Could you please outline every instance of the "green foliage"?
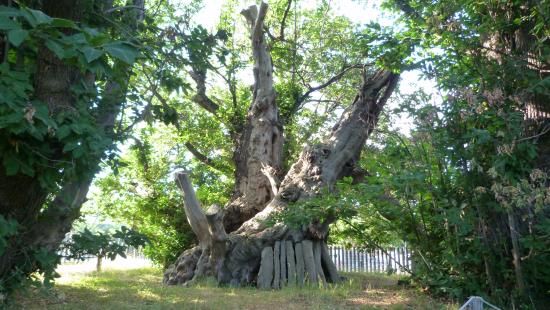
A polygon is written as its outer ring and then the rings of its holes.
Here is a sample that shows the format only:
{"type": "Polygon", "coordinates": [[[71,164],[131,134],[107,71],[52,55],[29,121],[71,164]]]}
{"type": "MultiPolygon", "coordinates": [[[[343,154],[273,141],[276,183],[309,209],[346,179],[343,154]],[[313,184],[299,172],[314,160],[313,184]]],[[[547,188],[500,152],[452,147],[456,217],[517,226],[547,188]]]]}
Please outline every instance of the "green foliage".
{"type": "Polygon", "coordinates": [[[101,232],[92,233],[87,227],[83,231],[78,233],[72,234],[70,239],[64,243],[60,249],[69,251],[65,258],[83,260],[91,256],[95,256],[100,260],[105,257],[114,260],[118,255],[126,259],[126,252],[129,247],[139,248],[145,246],[149,241],[144,235],[134,230],[129,229],[123,226],[112,234],[101,232]]]}
{"type": "Polygon", "coordinates": [[[313,222],[330,222],[337,218],[342,219],[348,219],[357,214],[356,210],[360,203],[356,198],[350,195],[355,189],[351,185],[351,178],[346,178],[337,183],[337,190],[331,192],[326,188],[321,194],[306,200],[299,201],[292,204],[287,208],[276,214],[269,219],[269,223],[272,225],[276,223],[283,222],[295,229],[299,229],[313,222]]]}
{"type": "Polygon", "coordinates": [[[33,71],[36,65],[36,57],[39,46],[45,46],[64,62],[80,69],[95,74],[97,80],[117,78],[117,72],[112,71],[112,60],[120,60],[128,65],[132,65],[139,53],[138,49],[130,41],[114,40],[109,34],[98,29],[90,28],[65,19],[51,18],[39,11],[23,7],[15,8],[0,6],[0,31],[7,34],[11,44],[25,51],[29,60],[29,65],[22,67],[15,65],[16,53],[10,53],[7,60],[0,65],[0,148],[3,166],[8,176],[22,174],[38,178],[43,187],[54,188],[61,177],[80,176],[95,172],[97,159],[103,156],[104,152],[112,143],[112,139],[98,128],[95,119],[98,113],[97,98],[102,95],[102,90],[93,87],[82,82],[74,86],[73,92],[77,100],[73,110],[54,114],[49,111],[48,104],[36,99],[33,87],[33,71]]]}
{"type": "Polygon", "coordinates": [[[12,219],[6,219],[4,216],[0,215],[0,254],[1,256],[4,252],[6,248],[7,243],[6,239],[17,234],[18,226],[18,222],[12,219]]]}
{"type": "MultiPolygon", "coordinates": [[[[49,236],[40,236],[41,240],[32,240],[32,230],[40,217],[64,184],[76,181],[84,183],[97,171],[99,162],[113,146],[113,135],[106,132],[98,123],[100,117],[121,102],[109,102],[108,81],[117,80],[121,86],[126,73],[120,68],[132,66],[141,51],[134,38],[122,37],[111,27],[119,22],[115,17],[107,27],[103,18],[100,23],[92,18],[83,18],[82,22],[48,16],[41,11],[29,8],[19,2],[11,3],[12,7],[0,6],[0,37],[7,38],[7,42],[3,40],[0,64],[0,153],[2,182],[8,183],[3,189],[8,192],[19,186],[28,191],[30,196],[36,195],[35,201],[29,201],[10,209],[15,202],[8,201],[1,213],[9,218],[2,217],[1,255],[3,263],[0,284],[0,294],[8,293],[29,283],[42,282],[49,285],[55,276],[54,270],[59,260],[49,236]],[[47,93],[55,91],[56,79],[63,79],[62,83],[71,82],[70,95],[63,98],[68,103],[56,102],[60,99],[45,102],[39,98],[51,98],[47,93]],[[45,68],[45,57],[52,57],[47,66],[51,77],[38,76],[39,68],[45,68]],[[41,188],[26,188],[29,182],[41,188]]],[[[95,15],[89,1],[85,6],[90,8],[89,15],[95,15]]],[[[11,193],[4,193],[4,197],[10,197],[11,193]]],[[[53,228],[56,223],[47,223],[53,228]]]]}
{"type": "MultiPolygon", "coordinates": [[[[387,29],[372,23],[363,34],[362,38],[374,54],[381,56],[381,62],[396,69],[407,69],[395,66],[394,56],[409,57],[409,64],[422,69],[426,76],[435,78],[445,96],[442,104],[425,104],[432,99],[418,93],[403,97],[402,111],[414,117],[417,127],[409,137],[387,130],[374,137],[376,142],[368,148],[368,158],[361,161],[370,174],[362,194],[366,199],[357,216],[362,221],[372,220],[370,228],[393,231],[414,250],[415,279],[434,292],[461,299],[470,295],[482,295],[503,306],[533,308],[549,289],[545,264],[548,254],[549,192],[547,175],[536,167],[543,166],[548,139],[543,130],[537,135],[532,121],[526,121],[525,106],[530,104],[544,112],[550,93],[545,87],[545,75],[527,63],[535,59],[544,62],[550,51],[546,43],[548,28],[540,14],[543,7],[548,8],[546,1],[537,4],[514,1],[391,1],[386,2],[383,6],[401,14],[400,23],[387,29]],[[521,257],[519,267],[513,263],[515,255],[521,257]]],[[[361,235],[361,230],[356,230],[355,238],[361,235]]]]}
{"type": "MultiPolygon", "coordinates": [[[[355,221],[369,224],[360,226],[347,222],[347,230],[355,240],[375,246],[381,242],[370,235],[370,231],[384,231],[406,242],[414,252],[415,267],[413,277],[432,291],[459,299],[472,295],[484,295],[498,303],[505,304],[510,301],[510,291],[514,291],[515,276],[510,251],[510,230],[507,213],[516,214],[519,229],[524,231],[520,240],[521,254],[526,255],[522,262],[525,279],[535,292],[543,292],[549,288],[545,268],[540,268],[549,255],[547,238],[550,198],[547,175],[533,167],[537,147],[527,140],[521,141],[523,116],[514,109],[492,109],[487,100],[507,101],[504,97],[493,94],[478,98],[469,93],[464,97],[456,97],[442,106],[407,106],[407,101],[403,106],[414,115],[418,126],[410,138],[393,131],[381,132],[374,140],[383,142],[380,147],[370,146],[363,164],[370,174],[365,184],[355,186],[362,201],[355,221]]],[[[351,192],[347,199],[354,196],[351,192]]]]}
{"type": "Polygon", "coordinates": [[[139,137],[125,155],[121,157],[121,163],[116,174],[107,174],[99,178],[96,182],[99,190],[92,198],[85,212],[113,218],[135,228],[148,237],[150,244],[144,248],[144,254],[160,266],[166,266],[174,261],[182,250],[191,246],[196,243],[196,239],[187,221],[183,207],[183,199],[171,176],[173,169],[181,166],[190,168],[193,172],[192,178],[197,187],[197,196],[205,207],[215,203],[222,205],[226,202],[232,184],[222,180],[208,167],[198,164],[194,164],[184,158],[183,150],[178,146],[179,134],[169,127],[159,124],[153,128],[148,128],[141,131],[139,137]]]}

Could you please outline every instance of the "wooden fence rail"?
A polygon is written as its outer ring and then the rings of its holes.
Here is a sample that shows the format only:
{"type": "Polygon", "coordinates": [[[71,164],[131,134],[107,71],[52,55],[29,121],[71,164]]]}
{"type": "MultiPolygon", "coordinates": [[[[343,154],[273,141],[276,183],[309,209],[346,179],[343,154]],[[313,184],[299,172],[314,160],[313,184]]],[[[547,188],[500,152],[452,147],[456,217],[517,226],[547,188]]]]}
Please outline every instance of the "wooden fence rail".
{"type": "Polygon", "coordinates": [[[378,250],[367,251],[355,248],[346,248],[338,246],[329,246],[329,252],[338,270],[348,272],[388,272],[402,274],[407,273],[412,268],[410,251],[406,247],[388,248],[383,250],[377,249],[378,250]]]}

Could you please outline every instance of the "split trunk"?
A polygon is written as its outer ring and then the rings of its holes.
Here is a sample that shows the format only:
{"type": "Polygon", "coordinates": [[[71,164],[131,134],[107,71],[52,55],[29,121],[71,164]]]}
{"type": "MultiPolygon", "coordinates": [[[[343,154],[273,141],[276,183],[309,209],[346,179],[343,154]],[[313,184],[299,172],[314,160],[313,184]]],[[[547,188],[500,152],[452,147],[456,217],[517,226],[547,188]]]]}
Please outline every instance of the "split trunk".
{"type": "Polygon", "coordinates": [[[299,229],[291,229],[283,223],[267,226],[265,221],[274,214],[292,206],[296,202],[316,196],[324,189],[333,190],[336,181],[345,176],[353,176],[358,170],[355,164],[368,137],[375,127],[384,105],[392,93],[398,81],[398,75],[382,69],[369,74],[364,71],[361,86],[354,101],[344,112],[339,121],[326,136],[323,143],[307,146],[279,183],[282,155],[282,128],[280,124],[273,81],[271,60],[264,41],[263,23],[268,6],[264,3],[258,7],[252,6],[242,12],[250,25],[252,47],[254,59],[254,98],[247,117],[247,122],[235,155],[237,170],[235,196],[224,209],[214,206],[204,213],[195,197],[187,172],[182,172],[177,175],[178,184],[184,193],[186,214],[191,225],[199,240],[199,246],[186,251],[165,271],[164,284],[189,284],[204,276],[215,277],[220,284],[230,284],[236,286],[255,284],[262,288],[278,288],[284,285],[303,285],[304,281],[314,284],[336,282],[340,280],[326,247],[329,224],[335,219],[323,222],[315,221],[299,229]]]}

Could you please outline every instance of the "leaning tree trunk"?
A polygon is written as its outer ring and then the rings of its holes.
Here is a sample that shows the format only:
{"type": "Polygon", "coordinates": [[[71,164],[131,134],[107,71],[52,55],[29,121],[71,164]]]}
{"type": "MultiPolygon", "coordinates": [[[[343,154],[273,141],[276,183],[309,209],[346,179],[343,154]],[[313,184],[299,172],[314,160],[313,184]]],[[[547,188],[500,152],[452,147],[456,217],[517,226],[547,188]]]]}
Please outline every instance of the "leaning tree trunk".
{"type": "MultiPolygon", "coordinates": [[[[382,69],[369,76],[365,72],[359,93],[352,104],[343,114],[323,143],[306,147],[279,185],[273,177],[273,166],[280,164],[281,130],[278,125],[271,74],[271,63],[263,42],[263,20],[268,6],[262,4],[258,10],[253,6],[242,12],[251,25],[255,63],[254,72],[256,80],[254,102],[248,114],[248,132],[241,137],[241,145],[247,147],[242,156],[248,164],[244,169],[246,177],[241,180],[237,178],[238,193],[242,195],[229,203],[225,210],[213,205],[205,214],[196,199],[186,171],[179,173],[175,179],[184,193],[186,213],[190,224],[200,241],[199,246],[185,251],[164,273],[164,284],[188,284],[203,276],[214,276],[220,284],[243,285],[256,284],[262,288],[278,288],[284,285],[301,285],[307,282],[311,284],[340,281],[327,249],[326,242],[330,221],[312,223],[298,230],[291,229],[283,223],[268,227],[264,221],[275,213],[290,207],[291,203],[317,196],[325,188],[332,190],[337,180],[352,173],[366,140],[376,125],[380,112],[397,84],[398,75],[382,69]],[[240,222],[234,220],[235,214],[253,215],[236,230],[231,229],[240,222]],[[270,157],[260,156],[261,150],[270,157]]],[[[241,166],[237,157],[237,170],[241,166]]]]}

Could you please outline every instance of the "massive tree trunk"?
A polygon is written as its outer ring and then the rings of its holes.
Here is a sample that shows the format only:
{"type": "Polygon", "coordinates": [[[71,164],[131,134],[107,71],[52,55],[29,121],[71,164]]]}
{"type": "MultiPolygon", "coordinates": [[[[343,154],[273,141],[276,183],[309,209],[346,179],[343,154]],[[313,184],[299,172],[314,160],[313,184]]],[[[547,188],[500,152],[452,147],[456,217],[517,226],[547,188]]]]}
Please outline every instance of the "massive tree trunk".
{"type": "MultiPolygon", "coordinates": [[[[40,46],[37,55],[37,71],[34,85],[36,98],[47,105],[51,114],[55,115],[61,111],[74,107],[75,98],[71,90],[72,85],[82,79],[82,75],[77,67],[69,65],[56,57],[54,53],[44,46],[40,46]]],[[[48,191],[40,183],[37,176],[33,177],[21,174],[6,176],[3,166],[0,172],[0,211],[3,216],[14,219],[23,227],[34,227],[33,223],[39,215],[41,209],[46,201],[48,191]]],[[[71,1],[44,1],[42,9],[48,16],[65,18],[80,21],[82,10],[71,1]]],[[[6,277],[22,254],[20,250],[21,244],[20,240],[11,239],[6,250],[0,258],[0,278],[6,277]]]]}
{"type": "Polygon", "coordinates": [[[321,144],[307,146],[279,184],[276,170],[281,163],[282,129],[279,125],[272,76],[271,62],[266,50],[262,32],[267,5],[263,4],[258,8],[253,6],[242,12],[251,25],[251,35],[255,65],[254,70],[255,82],[254,101],[248,114],[247,127],[241,138],[236,158],[237,166],[237,184],[236,195],[224,210],[214,206],[204,213],[195,197],[187,172],[179,173],[176,179],[184,194],[188,219],[200,241],[200,245],[186,251],[165,271],[164,284],[188,284],[203,276],[214,276],[220,284],[243,285],[257,284],[261,288],[277,288],[283,285],[302,285],[306,279],[309,283],[340,281],[325,244],[329,225],[334,219],[323,222],[315,221],[299,230],[292,230],[282,222],[268,227],[264,221],[276,213],[290,207],[292,203],[319,195],[323,189],[333,190],[336,180],[352,173],[366,140],[376,125],[381,111],[398,82],[398,75],[382,69],[370,74],[364,72],[361,87],[353,103],[346,109],[341,118],[321,144]]]}
{"type": "MultiPolygon", "coordinates": [[[[80,215],[80,209],[85,200],[96,170],[86,172],[76,180],[69,180],[61,184],[59,190],[45,209],[46,199],[52,193],[40,184],[37,177],[31,177],[24,175],[6,176],[3,167],[0,171],[0,214],[7,218],[15,219],[20,226],[18,238],[10,238],[4,252],[0,257],[0,279],[5,279],[13,272],[31,273],[38,267],[27,252],[42,249],[49,251],[55,251],[71,228],[73,223],[80,215]]],[[[55,115],[65,110],[74,110],[76,99],[71,89],[75,84],[85,80],[85,84],[95,82],[84,76],[78,68],[61,60],[51,51],[44,46],[39,48],[35,84],[35,97],[47,105],[51,115],[55,115]]],[[[127,85],[131,72],[129,65],[118,62],[115,66],[120,74],[120,78],[107,81],[97,113],[96,124],[108,137],[113,138],[115,121],[125,97],[127,85]]],[[[85,13],[86,1],[56,0],[54,1],[43,1],[41,9],[50,16],[79,21],[85,13]]],[[[141,20],[144,4],[143,0],[133,0],[135,7],[141,12],[135,15],[136,23],[141,20]]],[[[90,166],[99,169],[100,154],[90,166]]],[[[60,154],[62,146],[58,146],[60,154]]]]}
{"type": "Polygon", "coordinates": [[[250,36],[254,62],[253,72],[254,80],[253,101],[249,109],[243,131],[240,135],[237,147],[234,154],[235,166],[235,188],[233,197],[226,209],[224,219],[224,226],[227,231],[234,231],[245,221],[249,219],[264,208],[275,195],[274,189],[278,186],[277,177],[281,170],[283,146],[283,130],[279,118],[279,113],[276,103],[276,94],[273,84],[273,67],[264,36],[264,21],[267,11],[267,4],[262,3],[259,8],[252,6],[240,13],[246,18],[250,28],[250,36]]]}

